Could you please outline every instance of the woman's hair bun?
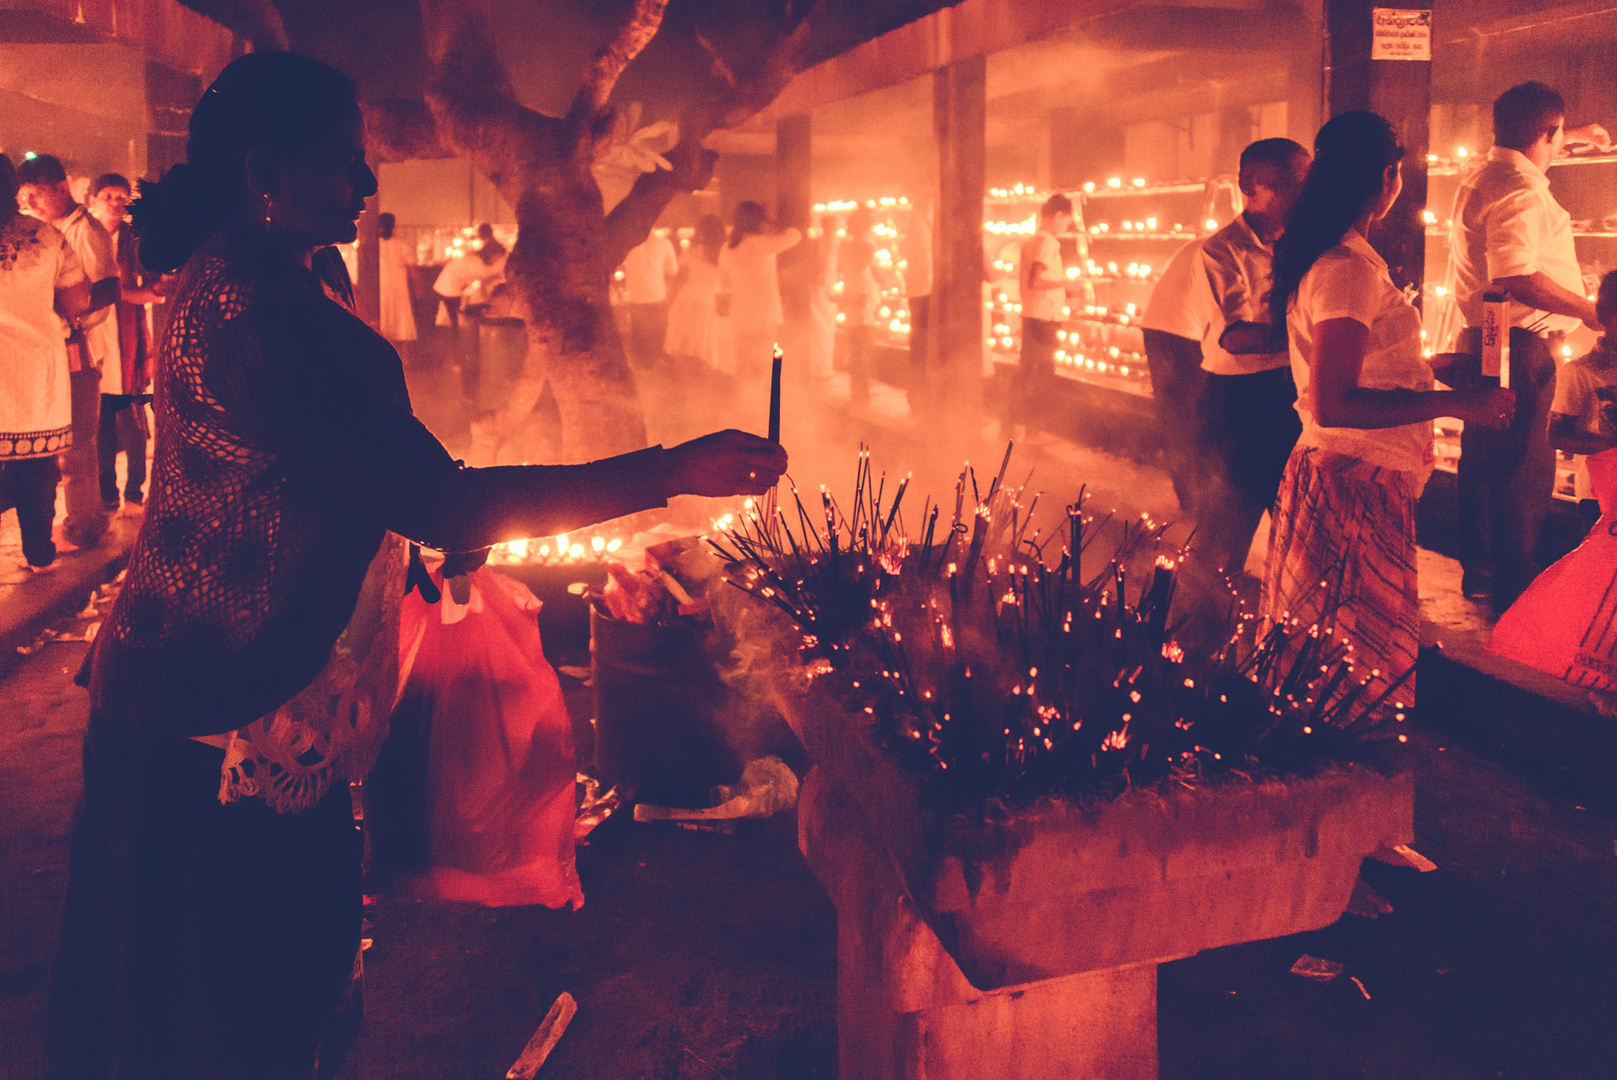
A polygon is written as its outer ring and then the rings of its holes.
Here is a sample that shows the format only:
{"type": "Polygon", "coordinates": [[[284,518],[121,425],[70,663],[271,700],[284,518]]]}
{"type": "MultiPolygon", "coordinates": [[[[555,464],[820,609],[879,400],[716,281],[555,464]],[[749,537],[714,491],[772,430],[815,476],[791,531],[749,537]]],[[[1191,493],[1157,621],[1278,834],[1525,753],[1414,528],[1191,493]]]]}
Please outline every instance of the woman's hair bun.
{"type": "Polygon", "coordinates": [[[171,167],[160,181],[141,183],[139,197],[131,205],[134,231],[140,239],[139,256],[145,267],[155,273],[168,273],[180,268],[220,222],[215,193],[201,179],[196,167],[186,162],[171,167]]]}
{"type": "Polygon", "coordinates": [[[171,168],[159,183],[142,185],[141,197],[133,205],[135,228],[141,239],[141,261],[153,272],[168,272],[181,266],[214,229],[227,226],[246,203],[245,161],[255,149],[281,156],[297,156],[357,108],[355,86],[342,72],[310,58],[283,51],[245,54],[230,63],[211,84],[191,112],[186,162],[171,168]]]}

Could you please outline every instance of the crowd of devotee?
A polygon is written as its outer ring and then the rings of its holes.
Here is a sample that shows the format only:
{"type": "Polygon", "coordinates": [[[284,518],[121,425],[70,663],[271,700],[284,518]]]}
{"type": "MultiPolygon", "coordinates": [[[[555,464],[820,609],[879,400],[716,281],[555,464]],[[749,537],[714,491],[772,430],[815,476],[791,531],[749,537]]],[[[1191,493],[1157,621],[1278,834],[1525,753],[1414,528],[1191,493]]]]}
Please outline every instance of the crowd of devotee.
{"type": "MultiPolygon", "coordinates": [[[[664,505],[677,495],[763,496],[787,469],[779,441],[729,430],[581,464],[465,468],[414,415],[404,373],[422,360],[412,257],[389,213],[379,221],[379,315],[373,327],[354,314],[353,273],[337,255],[376,189],[354,86],[337,70],[293,54],[260,52],[232,61],[191,114],[187,161],[148,183],[112,173],[73,179],[55,156],[0,157],[0,508],[15,513],[29,575],[100,543],[115,515],[143,518],[123,586],[80,676],[91,697],[85,781],[51,1000],[49,1046],[60,1076],[304,1076],[340,1057],[354,1021],[350,977],[359,937],[360,876],[349,791],[376,759],[400,675],[398,616],[423,545],[474,568],[496,543],[550,535],[664,505]],[[223,947],[248,929],[253,960],[223,947]]],[[[1453,216],[1452,277],[1466,329],[1440,353],[1425,348],[1421,318],[1369,240],[1402,194],[1405,148],[1387,119],[1358,110],[1330,118],[1308,146],[1280,137],[1252,142],[1238,159],[1242,212],[1173,256],[1143,316],[1163,461],[1198,536],[1190,551],[1207,575],[1254,579],[1265,619],[1337,624],[1350,632],[1372,691],[1398,687],[1397,709],[1415,704],[1419,630],[1415,508],[1433,468],[1432,422],[1448,416],[1465,422],[1458,488],[1464,593],[1497,607],[1495,650],[1574,681],[1612,678],[1613,589],[1610,545],[1581,548],[1546,572],[1534,559],[1558,449],[1586,458],[1586,525],[1611,524],[1617,451],[1617,273],[1587,296],[1566,215],[1543,174],[1566,144],[1612,145],[1599,125],[1571,128],[1559,93],[1524,82],[1493,102],[1494,147],[1465,180],[1453,216]],[[1482,328],[1494,316],[1506,330],[1506,369],[1487,372],[1482,328]],[[1605,335],[1588,355],[1562,362],[1565,334],[1581,323],[1605,335]],[[1250,554],[1266,513],[1267,548],[1250,554]]],[[[906,294],[916,341],[926,335],[931,253],[911,252],[904,283],[879,260],[871,210],[861,205],[802,229],[778,223],[760,202],[739,201],[726,222],[706,213],[685,230],[653,229],[617,273],[625,351],[640,372],[692,372],[760,400],[784,323],[782,274],[807,281],[805,366],[821,389],[842,370],[850,411],[870,409],[882,290],[906,294]]],[[[1018,261],[1021,345],[1012,412],[1049,394],[1072,282],[1061,253],[1075,204],[1059,192],[1046,200],[1018,261]]],[[[429,285],[461,392],[476,406],[484,361],[475,319],[523,317],[505,280],[515,252],[486,223],[429,285]]]]}

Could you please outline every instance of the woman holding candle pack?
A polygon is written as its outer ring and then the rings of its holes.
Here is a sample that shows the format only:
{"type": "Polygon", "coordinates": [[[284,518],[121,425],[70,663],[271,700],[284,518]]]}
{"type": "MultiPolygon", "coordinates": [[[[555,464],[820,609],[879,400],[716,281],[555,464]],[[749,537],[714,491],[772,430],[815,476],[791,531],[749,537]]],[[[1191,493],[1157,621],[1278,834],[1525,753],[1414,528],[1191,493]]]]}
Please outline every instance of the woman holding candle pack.
{"type": "MultiPolygon", "coordinates": [[[[1432,420],[1448,415],[1482,427],[1504,427],[1514,398],[1499,387],[1444,391],[1433,390],[1433,369],[1422,353],[1420,314],[1392,282],[1385,263],[1366,240],[1369,224],[1385,216],[1400,195],[1402,149],[1389,122],[1369,112],[1348,112],[1331,119],[1316,136],[1314,160],[1274,253],[1272,318],[1286,322],[1303,429],[1281,483],[1265,570],[1262,609],[1268,620],[1333,628],[1353,645],[1358,676],[1370,678],[1367,704],[1412,670],[1419,647],[1414,507],[1433,466],[1432,420]]],[[[1414,702],[1413,674],[1392,698],[1407,704],[1414,702]]]]}
{"type": "Polygon", "coordinates": [[[341,1059],[360,927],[359,853],[348,788],[376,759],[399,682],[398,614],[406,579],[405,537],[462,553],[514,538],[547,535],[661,504],[675,494],[763,493],[786,465],[780,447],[735,431],[579,466],[463,469],[413,416],[397,353],[338,300],[347,285],[326,245],[353,241],[365,197],[375,193],[354,86],[340,72],[303,57],[267,51],[235,59],[206,92],[191,115],[188,158],[134,204],[144,262],[156,272],[182,267],[155,387],[157,447],[149,506],[122,591],[95,642],[88,665],[91,711],[84,749],[84,799],[74,822],[70,876],[51,994],[48,1042],[52,1076],[261,1079],[333,1075],[341,1059]]]}

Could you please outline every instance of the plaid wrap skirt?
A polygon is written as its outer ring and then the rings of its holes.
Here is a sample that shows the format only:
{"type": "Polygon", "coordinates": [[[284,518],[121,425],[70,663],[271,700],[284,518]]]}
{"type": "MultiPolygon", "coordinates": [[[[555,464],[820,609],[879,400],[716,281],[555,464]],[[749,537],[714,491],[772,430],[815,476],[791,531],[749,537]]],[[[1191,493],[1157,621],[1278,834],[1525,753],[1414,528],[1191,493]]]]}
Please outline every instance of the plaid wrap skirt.
{"type": "Polygon", "coordinates": [[[1302,628],[1333,628],[1352,644],[1355,675],[1370,678],[1364,701],[1375,701],[1396,680],[1409,675],[1387,706],[1408,707],[1415,703],[1414,667],[1420,645],[1415,520],[1419,484],[1415,474],[1377,466],[1352,456],[1316,448],[1298,447],[1292,452],[1281,483],[1271,531],[1263,583],[1261,611],[1266,618],[1302,628]]]}

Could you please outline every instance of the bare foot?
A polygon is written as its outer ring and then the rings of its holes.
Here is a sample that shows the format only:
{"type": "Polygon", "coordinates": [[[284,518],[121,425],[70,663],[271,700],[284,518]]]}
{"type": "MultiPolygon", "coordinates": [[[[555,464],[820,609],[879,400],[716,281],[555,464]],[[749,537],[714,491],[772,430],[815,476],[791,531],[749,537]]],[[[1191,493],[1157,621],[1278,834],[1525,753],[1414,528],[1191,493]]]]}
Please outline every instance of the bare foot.
{"type": "Polygon", "coordinates": [[[145,506],[143,502],[131,502],[125,501],[116,516],[122,518],[138,518],[144,515],[145,506]]]}

